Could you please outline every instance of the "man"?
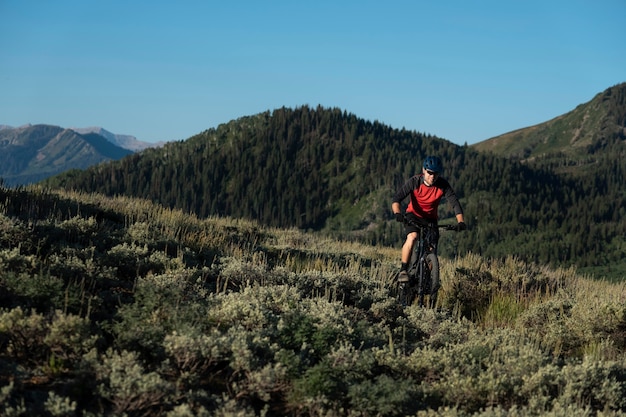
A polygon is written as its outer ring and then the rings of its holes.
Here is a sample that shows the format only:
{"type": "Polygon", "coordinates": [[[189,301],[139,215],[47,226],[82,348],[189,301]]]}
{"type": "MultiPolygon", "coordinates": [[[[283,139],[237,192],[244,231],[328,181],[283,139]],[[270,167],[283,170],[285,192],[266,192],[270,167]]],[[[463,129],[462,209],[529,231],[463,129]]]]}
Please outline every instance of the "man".
{"type": "MultiPolygon", "coordinates": [[[[442,198],[446,199],[453,209],[458,223],[457,230],[466,230],[462,208],[454,191],[446,179],[440,176],[443,172],[443,166],[440,158],[435,156],[429,156],[424,159],[422,173],[411,177],[394,195],[391,208],[398,222],[403,222],[407,219],[420,218],[432,223],[436,224],[438,219],[438,208],[442,198]],[[407,197],[411,197],[405,215],[401,211],[401,202],[407,197]]],[[[403,245],[401,255],[401,268],[398,278],[398,282],[409,282],[409,277],[407,271],[411,256],[413,245],[418,237],[419,228],[406,224],[406,240],[403,245]]],[[[431,301],[436,300],[436,295],[440,285],[438,265],[436,261],[438,233],[435,233],[433,252],[435,260],[431,276],[432,280],[431,301]]]]}

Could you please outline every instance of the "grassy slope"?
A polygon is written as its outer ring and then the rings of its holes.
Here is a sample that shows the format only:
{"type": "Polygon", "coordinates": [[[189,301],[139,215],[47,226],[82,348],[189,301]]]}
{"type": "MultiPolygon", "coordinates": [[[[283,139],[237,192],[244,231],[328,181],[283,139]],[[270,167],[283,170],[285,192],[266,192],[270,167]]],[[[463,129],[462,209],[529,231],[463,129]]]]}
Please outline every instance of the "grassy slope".
{"type": "Polygon", "coordinates": [[[590,158],[590,147],[612,137],[623,134],[624,95],[626,94],[626,83],[609,88],[598,94],[590,101],[580,105],[571,111],[548,121],[532,126],[512,131],[472,145],[475,150],[492,152],[498,155],[521,160],[533,160],[533,158],[550,156],[557,159],[566,159],[577,162],[577,170],[580,171],[580,165],[590,158]]]}
{"type": "Polygon", "coordinates": [[[521,415],[586,416],[603,409],[608,415],[626,412],[626,285],[587,280],[573,269],[550,269],[509,258],[498,263],[468,253],[451,260],[442,252],[442,291],[439,312],[412,307],[402,310],[392,297],[400,247],[379,248],[342,242],[296,231],[265,228],[251,222],[221,218],[201,219],[135,199],[47,192],[34,188],[16,190],[0,189],[0,415],[38,414],[69,415],[76,410],[94,415],[233,415],[404,415],[411,414],[447,416],[521,415]]]}
{"type": "MultiPolygon", "coordinates": [[[[340,110],[304,107],[296,109],[281,109],[235,120],[188,139],[83,172],[72,171],[47,183],[59,187],[143,197],[201,215],[220,214],[255,219],[266,225],[328,231],[333,236],[391,245],[395,222],[390,217],[389,202],[396,189],[419,168],[420,158],[427,153],[438,153],[446,162],[446,175],[461,197],[470,228],[482,231],[472,243],[461,237],[460,247],[494,257],[514,253],[525,259],[567,266],[574,263],[580,266],[621,263],[619,241],[615,245],[607,243],[625,227],[620,216],[605,215],[606,211],[618,212],[622,200],[613,195],[619,187],[611,186],[609,198],[593,182],[552,175],[552,169],[538,170],[515,161],[483,154],[438,139],[361,120],[340,110]],[[603,229],[606,240],[594,239],[601,245],[578,244],[593,233],[582,233],[586,227],[578,213],[586,213],[595,220],[592,230],[603,229]],[[540,235],[545,228],[552,232],[550,236],[540,235]],[[548,248],[546,242],[556,243],[548,248]]],[[[600,178],[609,178],[621,185],[619,175],[607,169],[600,178]]],[[[577,169],[578,165],[560,165],[577,169]]]]}

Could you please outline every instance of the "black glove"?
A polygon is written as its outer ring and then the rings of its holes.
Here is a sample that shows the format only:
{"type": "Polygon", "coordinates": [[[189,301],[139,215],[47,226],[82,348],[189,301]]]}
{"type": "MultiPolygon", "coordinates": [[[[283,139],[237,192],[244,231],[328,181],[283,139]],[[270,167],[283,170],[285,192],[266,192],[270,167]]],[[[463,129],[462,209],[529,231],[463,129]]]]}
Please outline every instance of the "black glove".
{"type": "Polygon", "coordinates": [[[404,220],[404,217],[403,213],[395,213],[395,217],[397,222],[402,222],[403,224],[404,220]]]}
{"type": "Polygon", "coordinates": [[[463,222],[459,222],[457,225],[457,231],[462,231],[467,229],[467,227],[465,223],[463,222]]]}

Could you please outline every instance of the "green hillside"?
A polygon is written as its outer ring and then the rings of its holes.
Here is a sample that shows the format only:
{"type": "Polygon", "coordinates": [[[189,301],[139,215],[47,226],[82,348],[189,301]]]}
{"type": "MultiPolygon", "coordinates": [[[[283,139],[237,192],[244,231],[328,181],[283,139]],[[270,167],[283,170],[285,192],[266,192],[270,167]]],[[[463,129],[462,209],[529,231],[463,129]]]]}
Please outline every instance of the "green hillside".
{"type": "Polygon", "coordinates": [[[391,195],[403,180],[418,170],[426,152],[441,154],[448,162],[448,172],[454,176],[463,162],[464,150],[446,141],[414,132],[396,130],[376,122],[365,121],[338,109],[310,108],[306,106],[294,109],[283,108],[235,120],[180,142],[167,144],[162,149],[152,149],[123,160],[81,172],[75,171],[47,182],[55,186],[96,191],[111,195],[120,194],[145,198],[195,213],[200,216],[225,215],[250,218],[271,226],[321,230],[328,226],[329,221],[348,209],[373,193],[384,195],[385,204],[367,208],[366,213],[358,213],[358,218],[341,219],[340,223],[359,229],[387,219],[391,195]]]}
{"type": "MultiPolygon", "coordinates": [[[[467,253],[452,259],[450,252],[441,252],[441,289],[437,311],[413,305],[403,309],[394,297],[399,247],[370,246],[331,239],[293,229],[270,228],[251,221],[220,217],[200,218],[134,198],[47,191],[32,187],[16,189],[0,187],[0,415],[5,416],[294,416],[413,416],[438,417],[548,416],[559,417],[617,416],[626,415],[626,285],[588,279],[571,268],[554,269],[523,262],[511,255],[498,262],[467,253]]],[[[442,242],[477,234],[479,230],[442,235],[442,242]]]]}
{"type": "MultiPolygon", "coordinates": [[[[419,171],[424,157],[430,154],[440,155],[445,163],[445,174],[460,197],[465,210],[468,224],[477,233],[461,238],[453,249],[461,253],[469,251],[499,260],[511,254],[532,262],[564,266],[575,265],[599,276],[622,279],[625,273],[626,195],[623,190],[625,161],[606,154],[596,177],[556,175],[550,167],[532,166],[493,154],[455,145],[445,140],[416,132],[395,129],[376,122],[366,121],[339,109],[311,108],[305,106],[294,109],[284,108],[238,119],[184,140],[82,171],[72,171],[47,181],[48,186],[114,195],[136,196],[203,217],[218,215],[250,219],[268,226],[325,232],[334,238],[355,239],[368,244],[393,245],[400,239],[389,208],[392,195],[405,179],[419,171]]],[[[444,204],[440,215],[444,219],[452,215],[444,204]]]]}
{"type": "Polygon", "coordinates": [[[472,145],[475,150],[492,152],[498,155],[525,161],[536,165],[549,166],[559,172],[566,172],[572,174],[593,173],[598,163],[608,156],[612,159],[623,159],[626,152],[626,83],[621,83],[598,94],[590,101],[580,105],[570,112],[543,123],[533,126],[516,130],[472,145]]]}

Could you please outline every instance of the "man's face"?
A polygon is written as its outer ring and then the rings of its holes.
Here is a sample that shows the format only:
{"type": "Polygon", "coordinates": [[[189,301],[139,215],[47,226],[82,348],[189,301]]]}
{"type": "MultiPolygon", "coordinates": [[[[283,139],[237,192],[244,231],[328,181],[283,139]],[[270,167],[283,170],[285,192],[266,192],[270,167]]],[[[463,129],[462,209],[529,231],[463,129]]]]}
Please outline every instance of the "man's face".
{"type": "Polygon", "coordinates": [[[427,186],[432,186],[436,180],[439,174],[436,172],[423,168],[424,181],[427,186]]]}

